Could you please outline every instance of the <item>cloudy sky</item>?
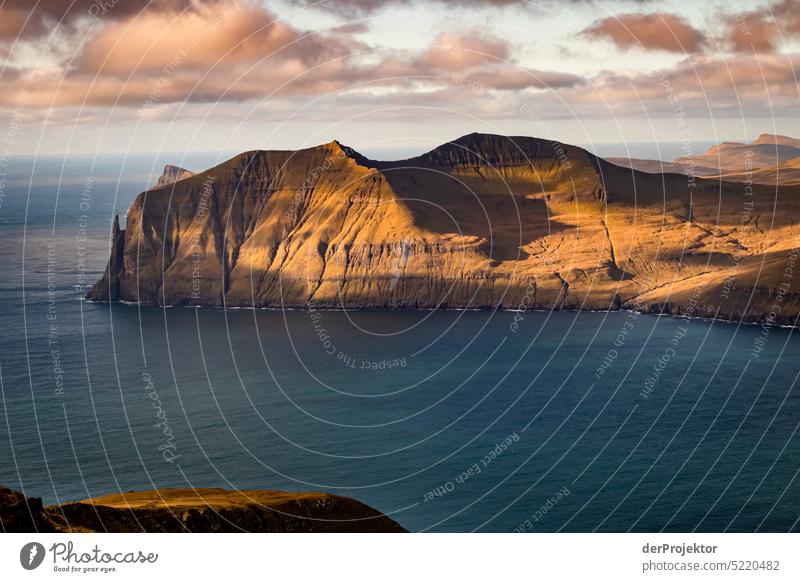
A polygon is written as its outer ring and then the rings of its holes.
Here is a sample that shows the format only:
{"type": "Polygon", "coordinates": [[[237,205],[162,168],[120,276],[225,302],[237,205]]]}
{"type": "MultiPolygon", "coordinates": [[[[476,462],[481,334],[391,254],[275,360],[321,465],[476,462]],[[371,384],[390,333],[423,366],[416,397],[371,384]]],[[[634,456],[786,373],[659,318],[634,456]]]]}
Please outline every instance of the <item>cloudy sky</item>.
{"type": "Polygon", "coordinates": [[[4,57],[0,101],[5,121],[6,155],[164,151],[229,151],[297,148],[337,139],[369,154],[386,149],[425,149],[471,131],[541,136],[572,143],[661,142],[753,139],[762,132],[800,135],[800,91],[796,66],[800,65],[800,0],[758,1],[685,0],[673,2],[634,1],[398,0],[0,0],[0,50],[4,57]]]}

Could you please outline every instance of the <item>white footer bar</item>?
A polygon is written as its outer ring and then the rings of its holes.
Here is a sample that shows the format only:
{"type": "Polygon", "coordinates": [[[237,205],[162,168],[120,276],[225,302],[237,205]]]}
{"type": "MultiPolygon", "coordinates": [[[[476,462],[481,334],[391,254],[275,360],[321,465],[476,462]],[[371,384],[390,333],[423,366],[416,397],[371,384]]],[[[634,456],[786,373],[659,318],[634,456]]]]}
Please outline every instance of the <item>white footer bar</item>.
{"type": "Polygon", "coordinates": [[[342,534],[93,534],[69,535],[0,534],[0,570],[3,580],[90,579],[123,581],[174,580],[189,582],[192,578],[233,582],[258,579],[263,580],[375,581],[474,580],[607,580],[617,582],[629,580],[800,580],[800,536],[789,534],[342,534]]]}

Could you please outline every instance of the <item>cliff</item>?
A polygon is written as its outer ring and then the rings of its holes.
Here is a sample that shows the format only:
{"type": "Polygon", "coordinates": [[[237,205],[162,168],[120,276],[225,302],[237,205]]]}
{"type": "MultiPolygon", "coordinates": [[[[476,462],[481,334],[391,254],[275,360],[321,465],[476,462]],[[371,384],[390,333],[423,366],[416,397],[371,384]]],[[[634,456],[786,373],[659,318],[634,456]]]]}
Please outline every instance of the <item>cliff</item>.
{"type": "Polygon", "coordinates": [[[397,523],[373,509],[350,498],[320,493],[289,493],[278,491],[232,491],[220,489],[165,489],[109,495],[78,502],[45,507],[39,498],[26,498],[19,493],[0,487],[0,525],[5,532],[73,533],[84,532],[109,532],[113,533],[152,532],[170,533],[191,532],[241,532],[262,533],[285,532],[355,532],[372,533],[405,531],[397,523]]]}
{"type": "Polygon", "coordinates": [[[678,174],[651,174],[616,166],[577,147],[541,139],[470,134],[410,160],[375,162],[336,142],[298,151],[251,151],[171,185],[140,193],[128,212],[125,231],[114,227],[109,268],[87,296],[95,301],[122,300],[153,305],[386,308],[471,308],[612,309],[621,307],[757,321],[765,320],[780,296],[782,308],[773,320],[792,323],[800,305],[796,284],[779,290],[799,234],[800,189],[796,186],[774,187],[688,178],[678,174]]]}

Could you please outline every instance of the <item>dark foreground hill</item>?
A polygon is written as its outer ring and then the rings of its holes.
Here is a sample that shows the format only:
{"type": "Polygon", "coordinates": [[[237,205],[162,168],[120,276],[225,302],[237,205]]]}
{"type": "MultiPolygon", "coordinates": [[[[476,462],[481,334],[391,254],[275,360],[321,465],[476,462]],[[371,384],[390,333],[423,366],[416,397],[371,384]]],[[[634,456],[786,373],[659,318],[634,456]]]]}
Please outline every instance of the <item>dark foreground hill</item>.
{"type": "Polygon", "coordinates": [[[39,498],[28,498],[12,490],[0,488],[0,529],[5,532],[113,532],[364,532],[369,533],[405,531],[399,524],[369,507],[350,498],[321,493],[290,493],[270,490],[234,491],[219,489],[164,489],[108,495],[83,501],[45,507],[39,498]]]}

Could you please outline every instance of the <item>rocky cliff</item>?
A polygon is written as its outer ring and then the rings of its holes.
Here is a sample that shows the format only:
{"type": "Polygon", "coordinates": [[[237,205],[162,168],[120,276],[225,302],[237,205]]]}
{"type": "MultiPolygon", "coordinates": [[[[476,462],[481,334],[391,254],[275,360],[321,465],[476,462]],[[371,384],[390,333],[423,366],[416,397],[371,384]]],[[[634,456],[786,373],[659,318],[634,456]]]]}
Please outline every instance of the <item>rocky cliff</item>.
{"type": "Polygon", "coordinates": [[[775,187],[689,178],[678,174],[651,174],[616,166],[577,147],[541,139],[470,134],[416,158],[393,162],[375,162],[336,142],[298,151],[252,151],[168,186],[140,193],[128,212],[124,231],[114,224],[109,268],[87,297],[97,301],[120,300],[156,305],[387,308],[473,308],[612,309],[621,307],[759,321],[769,318],[779,300],[781,308],[770,320],[793,323],[800,301],[791,271],[800,234],[800,190],[797,186],[775,187]]]}
{"type": "Polygon", "coordinates": [[[0,488],[0,529],[5,532],[73,533],[82,532],[158,532],[169,533],[192,532],[360,532],[369,533],[406,531],[397,523],[373,509],[352,499],[323,493],[290,493],[278,491],[232,491],[220,489],[165,489],[109,495],[83,501],[45,507],[39,498],[29,498],[8,489],[0,488]]]}

